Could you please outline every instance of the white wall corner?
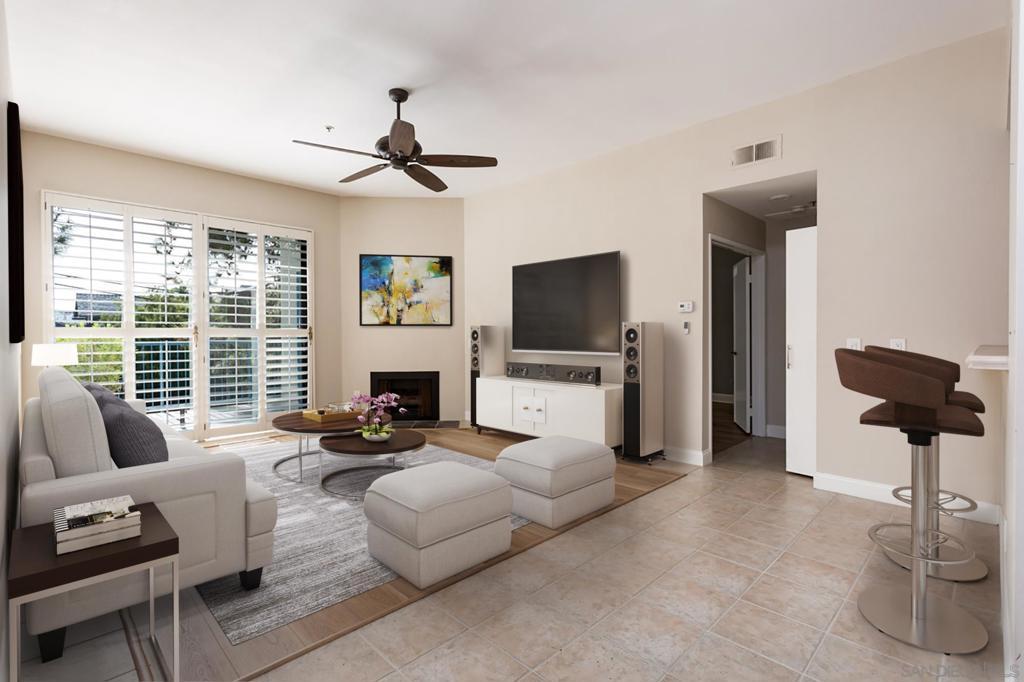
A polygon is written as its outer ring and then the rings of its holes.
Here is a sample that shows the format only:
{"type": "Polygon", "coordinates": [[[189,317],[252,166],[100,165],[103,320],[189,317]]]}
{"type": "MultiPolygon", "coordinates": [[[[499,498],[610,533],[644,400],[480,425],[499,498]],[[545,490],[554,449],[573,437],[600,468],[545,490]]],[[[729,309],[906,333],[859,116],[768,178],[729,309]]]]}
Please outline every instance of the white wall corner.
{"type": "Polygon", "coordinates": [[[704,466],[709,465],[712,461],[712,454],[710,449],[702,450],[667,446],[663,449],[666,460],[700,466],[704,466]]]}
{"type": "Polygon", "coordinates": [[[768,424],[766,433],[767,437],[773,438],[786,439],[786,427],[783,425],[778,425],[768,424]]]}
{"type": "MultiPolygon", "coordinates": [[[[891,492],[895,485],[823,473],[814,474],[814,488],[880,502],[891,504],[895,507],[906,507],[894,499],[891,492]]],[[[1002,511],[1000,505],[991,502],[977,501],[978,507],[977,511],[956,515],[959,517],[994,525],[1000,525],[1002,521],[1002,511]]]]}
{"type": "Polygon", "coordinates": [[[717,393],[712,393],[712,401],[719,403],[727,403],[732,404],[734,399],[733,394],[717,393]]]}

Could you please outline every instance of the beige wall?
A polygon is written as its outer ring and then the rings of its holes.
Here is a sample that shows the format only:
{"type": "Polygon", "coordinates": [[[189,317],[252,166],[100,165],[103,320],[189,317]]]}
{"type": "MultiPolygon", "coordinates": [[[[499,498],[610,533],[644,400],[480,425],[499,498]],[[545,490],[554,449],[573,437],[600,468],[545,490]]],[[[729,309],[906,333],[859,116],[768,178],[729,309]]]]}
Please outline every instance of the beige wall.
{"type": "Polygon", "coordinates": [[[768,223],[766,227],[765,249],[766,257],[766,331],[766,422],[768,426],[785,427],[786,389],[785,360],[786,333],[785,246],[785,229],[780,225],[768,223]]]}
{"type": "MultiPolygon", "coordinates": [[[[618,249],[624,253],[624,318],[665,322],[666,439],[670,449],[700,452],[706,445],[703,420],[707,396],[703,316],[676,313],[678,300],[703,300],[704,252],[701,196],[707,191],[818,169],[819,274],[818,471],[884,483],[906,482],[910,476],[907,446],[894,431],[859,426],[857,418],[873,401],[840,388],[831,351],[850,335],[879,343],[896,336],[907,338],[910,348],[962,361],[978,343],[1005,343],[1007,324],[1007,134],[1008,34],[1000,30],[842,79],[837,82],[597,158],[516,185],[469,198],[466,202],[467,322],[510,324],[510,268],[514,263],[618,249]],[[729,151],[739,143],[783,133],[783,158],[738,170],[729,166],[729,151]],[[682,319],[690,320],[694,333],[683,335],[682,319]]],[[[996,378],[966,369],[963,388],[978,393],[992,408],[982,417],[990,430],[984,439],[949,438],[943,449],[944,484],[984,501],[1000,502],[1002,410],[996,378]]],[[[612,382],[622,376],[617,361],[603,361],[612,382]]]]}
{"type": "MultiPolygon", "coordinates": [[[[316,352],[315,384],[318,402],[341,393],[341,300],[331,293],[341,289],[336,257],[340,246],[338,223],[338,197],[315,192],[36,133],[24,133],[24,153],[26,213],[27,347],[45,337],[41,288],[43,276],[41,193],[46,190],[312,229],[315,234],[314,276],[316,352]]],[[[26,397],[37,395],[37,371],[29,366],[30,354],[25,352],[22,359],[23,384],[26,397]]]]}
{"type": "Polygon", "coordinates": [[[439,371],[441,413],[442,419],[462,419],[465,402],[464,369],[465,269],[463,255],[463,203],[461,199],[413,199],[341,198],[339,221],[342,233],[334,265],[341,274],[341,285],[335,298],[340,301],[342,316],[342,339],[341,396],[348,397],[355,389],[369,391],[369,372],[374,371],[439,371]],[[362,253],[379,254],[440,255],[453,257],[453,325],[449,327],[360,327],[359,319],[358,256],[362,253]]]}
{"type": "MultiPolygon", "coordinates": [[[[8,562],[9,532],[16,520],[17,480],[17,465],[19,442],[20,371],[19,362],[20,345],[9,343],[9,302],[7,281],[8,265],[8,190],[6,125],[0,127],[0,167],[0,265],[0,331],[0,497],[0,531],[4,532],[0,545],[0,567],[6,576],[8,562]]],[[[4,9],[0,4],[0,100],[4,105],[4,114],[6,117],[6,104],[11,96],[6,25],[4,9]]],[[[9,653],[7,643],[7,618],[0,620],[0,636],[4,642],[0,646],[0,665],[6,671],[9,653]]],[[[6,603],[6,581],[0,581],[0,602],[6,603]]]]}

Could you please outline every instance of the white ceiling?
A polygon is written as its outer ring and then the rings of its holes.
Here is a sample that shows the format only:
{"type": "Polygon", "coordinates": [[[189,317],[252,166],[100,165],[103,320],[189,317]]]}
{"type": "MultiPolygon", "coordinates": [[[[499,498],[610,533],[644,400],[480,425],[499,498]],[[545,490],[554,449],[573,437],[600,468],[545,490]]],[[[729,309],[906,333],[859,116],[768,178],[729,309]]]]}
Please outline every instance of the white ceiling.
{"type": "Polygon", "coordinates": [[[1008,21],[1006,0],[558,0],[115,0],[6,0],[14,92],[26,128],[334,193],[382,196],[429,196],[433,194],[400,173],[386,171],[342,187],[336,180],[364,167],[373,160],[290,144],[295,137],[371,151],[375,140],[386,133],[394,112],[386,90],[400,85],[414,91],[402,115],[415,124],[424,152],[497,155],[500,166],[492,169],[437,169],[450,187],[445,196],[464,196],[825,83],[846,75],[1005,25],[1008,21]]]}
{"type": "MultiPolygon", "coordinates": [[[[765,220],[777,220],[784,221],[798,216],[791,214],[787,216],[776,216],[768,215],[801,207],[806,207],[817,200],[817,171],[809,171],[801,173],[785,176],[708,193],[709,195],[750,215],[765,220]]],[[[816,208],[807,208],[801,215],[815,214],[816,208]]]]}

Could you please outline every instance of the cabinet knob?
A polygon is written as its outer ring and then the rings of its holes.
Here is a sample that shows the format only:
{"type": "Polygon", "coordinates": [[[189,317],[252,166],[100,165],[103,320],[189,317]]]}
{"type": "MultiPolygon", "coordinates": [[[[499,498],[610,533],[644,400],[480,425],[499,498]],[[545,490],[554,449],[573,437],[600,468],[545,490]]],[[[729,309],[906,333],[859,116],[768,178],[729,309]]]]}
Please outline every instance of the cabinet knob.
{"type": "Polygon", "coordinates": [[[536,412],[542,412],[544,411],[540,408],[536,408],[536,412]]]}
{"type": "Polygon", "coordinates": [[[529,407],[525,405],[522,408],[522,410],[527,411],[529,410],[529,407]]]}

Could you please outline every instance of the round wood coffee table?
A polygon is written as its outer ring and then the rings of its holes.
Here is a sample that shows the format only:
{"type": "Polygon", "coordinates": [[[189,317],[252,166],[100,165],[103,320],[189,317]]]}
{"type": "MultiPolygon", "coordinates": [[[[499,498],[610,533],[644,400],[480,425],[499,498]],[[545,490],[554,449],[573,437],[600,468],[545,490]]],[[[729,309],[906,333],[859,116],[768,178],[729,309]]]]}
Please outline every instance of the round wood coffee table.
{"type": "MultiPolygon", "coordinates": [[[[309,449],[309,439],[333,435],[357,434],[361,424],[354,418],[340,421],[320,422],[304,418],[301,410],[280,415],[272,419],[272,426],[275,430],[298,435],[298,453],[279,459],[272,466],[274,473],[288,480],[294,480],[287,477],[278,472],[278,467],[285,462],[298,459],[299,477],[299,483],[303,478],[303,456],[310,455],[316,455],[321,456],[321,448],[309,449]]],[[[385,414],[383,418],[383,423],[390,423],[391,415],[385,414]]],[[[319,466],[322,475],[322,459],[319,466]]]]}
{"type": "Polygon", "coordinates": [[[367,441],[359,434],[348,436],[332,436],[321,438],[320,445],[322,451],[335,455],[362,460],[375,460],[382,457],[390,457],[390,463],[370,463],[338,470],[321,476],[321,489],[332,495],[353,499],[361,499],[363,494],[350,494],[334,491],[328,488],[327,484],[330,479],[372,469],[397,471],[405,468],[404,457],[402,463],[398,463],[396,456],[421,449],[426,443],[426,438],[421,432],[410,429],[396,429],[389,440],[382,442],[367,441]]]}

